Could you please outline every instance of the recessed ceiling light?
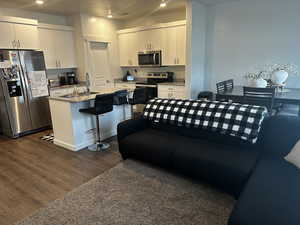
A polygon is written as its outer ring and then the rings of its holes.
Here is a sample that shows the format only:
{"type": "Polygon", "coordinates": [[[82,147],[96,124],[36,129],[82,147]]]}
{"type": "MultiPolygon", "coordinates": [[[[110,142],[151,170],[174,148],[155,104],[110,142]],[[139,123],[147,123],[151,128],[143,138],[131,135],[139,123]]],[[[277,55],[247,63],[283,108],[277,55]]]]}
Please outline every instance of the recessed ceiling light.
{"type": "Polygon", "coordinates": [[[163,8],[167,6],[167,3],[163,1],[162,3],[161,1],[160,7],[163,8]]]}
{"type": "Polygon", "coordinates": [[[42,0],[36,0],[35,3],[39,5],[43,5],[44,3],[44,1],[42,0]]]}

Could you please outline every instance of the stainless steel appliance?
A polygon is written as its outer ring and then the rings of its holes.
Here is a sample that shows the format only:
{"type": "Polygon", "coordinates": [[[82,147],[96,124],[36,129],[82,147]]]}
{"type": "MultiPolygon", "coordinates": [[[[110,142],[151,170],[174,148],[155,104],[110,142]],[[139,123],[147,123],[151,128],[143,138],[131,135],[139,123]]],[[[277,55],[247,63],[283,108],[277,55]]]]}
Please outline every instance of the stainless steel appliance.
{"type": "Polygon", "coordinates": [[[73,85],[78,84],[76,76],[76,73],[74,72],[67,72],[66,74],[67,80],[67,84],[69,85],[73,85]]]}
{"type": "Polygon", "coordinates": [[[145,78],[147,79],[143,82],[137,82],[136,85],[137,88],[141,87],[145,87],[147,90],[148,101],[150,99],[156,98],[158,95],[158,90],[157,85],[158,83],[173,82],[174,80],[174,73],[172,72],[151,72],[153,73],[148,73],[148,74],[145,78]]]}
{"type": "Polygon", "coordinates": [[[160,67],[162,64],[162,60],[161,51],[147,51],[143,52],[139,52],[138,55],[138,62],[139,66],[146,67],[160,67]]]}
{"type": "Polygon", "coordinates": [[[10,137],[16,138],[25,134],[40,130],[47,127],[51,126],[51,119],[48,99],[49,93],[44,60],[43,52],[37,51],[20,51],[0,50],[0,119],[2,133],[10,137]]]}

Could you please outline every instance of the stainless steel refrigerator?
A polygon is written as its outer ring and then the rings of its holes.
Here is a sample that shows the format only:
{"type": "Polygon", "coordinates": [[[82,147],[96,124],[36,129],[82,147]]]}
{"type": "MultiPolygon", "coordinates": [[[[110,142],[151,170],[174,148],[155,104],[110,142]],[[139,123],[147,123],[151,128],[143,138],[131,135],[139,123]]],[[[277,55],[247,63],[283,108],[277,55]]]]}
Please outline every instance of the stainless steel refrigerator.
{"type": "Polygon", "coordinates": [[[46,128],[51,127],[51,120],[48,97],[49,96],[48,83],[43,52],[39,51],[26,51],[4,50],[0,50],[0,125],[2,133],[7,136],[14,138],[46,128]]]}

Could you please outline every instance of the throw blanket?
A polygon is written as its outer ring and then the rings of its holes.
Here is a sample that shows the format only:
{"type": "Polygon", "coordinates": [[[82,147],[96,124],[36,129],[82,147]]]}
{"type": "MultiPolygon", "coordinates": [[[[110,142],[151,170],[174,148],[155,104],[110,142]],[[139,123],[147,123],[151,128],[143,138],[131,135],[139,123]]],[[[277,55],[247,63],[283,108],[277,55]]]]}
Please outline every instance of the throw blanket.
{"type": "Polygon", "coordinates": [[[162,99],[156,98],[148,102],[145,108],[143,115],[144,118],[155,122],[179,126],[184,126],[188,128],[198,128],[218,132],[222,134],[229,135],[248,141],[254,144],[257,141],[263,119],[267,113],[267,109],[263,107],[251,105],[246,105],[235,103],[231,103],[212,101],[175,100],[173,99],[162,99]]]}

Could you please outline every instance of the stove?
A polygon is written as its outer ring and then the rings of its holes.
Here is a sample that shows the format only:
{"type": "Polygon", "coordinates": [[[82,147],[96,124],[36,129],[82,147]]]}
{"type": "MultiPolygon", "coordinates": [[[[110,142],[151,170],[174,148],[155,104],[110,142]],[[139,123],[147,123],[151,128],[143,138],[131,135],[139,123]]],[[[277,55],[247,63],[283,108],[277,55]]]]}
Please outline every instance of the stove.
{"type": "Polygon", "coordinates": [[[174,80],[174,73],[172,72],[151,72],[153,73],[148,73],[146,77],[145,76],[146,80],[142,82],[137,82],[136,85],[137,88],[147,88],[147,93],[148,99],[152,99],[157,97],[158,96],[157,85],[158,83],[173,82],[174,80]]]}

